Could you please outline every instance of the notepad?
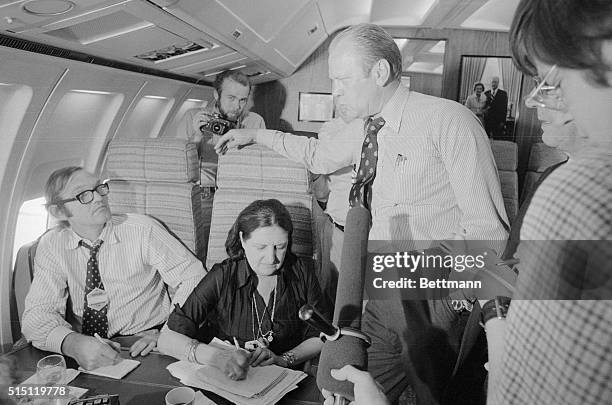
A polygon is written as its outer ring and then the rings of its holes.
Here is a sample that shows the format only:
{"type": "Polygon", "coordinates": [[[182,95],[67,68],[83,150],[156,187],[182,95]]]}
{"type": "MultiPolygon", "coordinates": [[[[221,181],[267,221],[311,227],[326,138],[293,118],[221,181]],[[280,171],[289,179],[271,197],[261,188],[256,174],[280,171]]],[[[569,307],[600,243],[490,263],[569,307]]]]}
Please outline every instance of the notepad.
{"type": "Polygon", "coordinates": [[[80,367],[79,370],[85,373],[117,379],[121,379],[122,378],[137,367],[140,363],[139,361],[131,359],[123,359],[121,362],[115,365],[102,367],[92,370],[86,370],[80,367]]]}

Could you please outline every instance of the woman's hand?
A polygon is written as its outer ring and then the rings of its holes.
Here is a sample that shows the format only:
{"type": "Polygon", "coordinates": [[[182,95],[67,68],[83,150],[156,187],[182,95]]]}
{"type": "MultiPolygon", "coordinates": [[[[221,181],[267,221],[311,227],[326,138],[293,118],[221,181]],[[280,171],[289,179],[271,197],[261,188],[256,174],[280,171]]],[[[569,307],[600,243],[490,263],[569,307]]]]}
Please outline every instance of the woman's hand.
{"type": "Polygon", "coordinates": [[[250,365],[254,367],[275,364],[283,367],[287,367],[287,363],[282,357],[275,354],[268,348],[259,347],[251,353],[250,365]]]}
{"type": "Polygon", "coordinates": [[[222,371],[228,377],[233,380],[240,380],[245,379],[249,368],[249,365],[252,354],[242,348],[237,350],[220,350],[215,357],[214,365],[222,371]]]}

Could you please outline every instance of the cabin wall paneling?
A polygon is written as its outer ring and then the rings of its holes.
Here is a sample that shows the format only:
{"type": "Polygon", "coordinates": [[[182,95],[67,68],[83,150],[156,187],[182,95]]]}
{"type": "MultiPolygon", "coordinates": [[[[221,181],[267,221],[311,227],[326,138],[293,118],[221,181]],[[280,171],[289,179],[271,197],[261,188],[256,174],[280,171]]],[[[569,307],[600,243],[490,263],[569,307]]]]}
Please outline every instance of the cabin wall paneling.
{"type": "Polygon", "coordinates": [[[288,77],[274,82],[261,84],[256,86],[253,93],[253,106],[251,110],[260,114],[264,119],[268,128],[284,131],[299,131],[318,132],[323,123],[317,122],[302,122],[298,120],[299,92],[308,92],[331,93],[331,82],[329,78],[327,59],[328,59],[328,49],[331,37],[316,49],[313,53],[295,73],[288,77]]]}

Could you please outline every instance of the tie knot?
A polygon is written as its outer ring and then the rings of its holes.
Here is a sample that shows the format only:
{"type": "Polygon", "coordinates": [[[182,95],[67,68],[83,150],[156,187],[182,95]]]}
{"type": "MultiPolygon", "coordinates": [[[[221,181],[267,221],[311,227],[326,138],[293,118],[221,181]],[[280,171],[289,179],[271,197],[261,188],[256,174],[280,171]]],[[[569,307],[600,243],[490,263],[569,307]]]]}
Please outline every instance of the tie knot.
{"type": "Polygon", "coordinates": [[[100,240],[95,241],[93,245],[94,246],[91,246],[83,240],[79,241],[79,245],[84,247],[90,250],[91,254],[94,255],[98,252],[100,248],[103,243],[103,240],[98,239],[100,240]]]}
{"type": "Polygon", "coordinates": [[[370,117],[367,122],[366,125],[366,132],[369,134],[373,134],[378,133],[379,130],[384,126],[386,122],[383,117],[374,118],[370,117]]]}

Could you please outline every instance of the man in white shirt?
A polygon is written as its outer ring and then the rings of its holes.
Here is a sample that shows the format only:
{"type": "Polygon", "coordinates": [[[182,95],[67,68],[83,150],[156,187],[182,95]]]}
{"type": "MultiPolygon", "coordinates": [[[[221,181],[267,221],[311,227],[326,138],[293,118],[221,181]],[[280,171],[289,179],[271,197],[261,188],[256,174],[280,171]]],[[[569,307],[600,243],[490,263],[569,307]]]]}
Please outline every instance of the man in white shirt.
{"type": "Polygon", "coordinates": [[[64,354],[74,358],[83,368],[90,369],[113,364],[121,359],[108,338],[135,335],[140,337],[130,348],[131,356],[145,355],[156,346],[159,328],[166,322],[171,309],[171,302],[166,286],[177,288],[172,304],[182,304],[205,273],[202,263],[162,226],[150,217],[135,214],[111,215],[107,198],[110,189],[94,175],[79,167],[67,167],[53,172],[47,182],[45,195],[49,213],[61,221],[59,225],[41,237],[36,254],[34,279],[26,300],[22,323],[24,336],[40,349],[64,354]]]}
{"type": "Polygon", "coordinates": [[[237,70],[227,70],[217,75],[213,84],[214,103],[210,103],[204,108],[191,109],[187,111],[179,124],[177,137],[191,140],[200,144],[199,152],[201,163],[201,181],[203,187],[215,187],[218,157],[214,150],[214,146],[222,135],[205,126],[216,116],[231,122],[237,128],[266,129],[265,121],[259,114],[249,111],[247,107],[252,86],[249,77],[237,70]]]}
{"type": "MultiPolygon", "coordinates": [[[[491,247],[501,253],[507,237],[508,223],[495,164],[487,137],[479,121],[468,109],[455,102],[412,92],[401,84],[401,54],[392,38],[378,26],[371,24],[358,24],[334,37],[329,50],[329,72],[337,109],[352,108],[358,117],[374,119],[351,143],[308,139],[274,131],[234,130],[225,134],[216,146],[217,152],[253,142],[265,145],[286,156],[301,155],[313,172],[328,173],[349,165],[358,167],[355,180],[360,177],[361,170],[375,174],[363,201],[372,214],[372,225],[369,235],[370,241],[381,241],[399,251],[427,247],[436,241],[457,238],[487,241],[491,247]],[[368,167],[365,159],[372,137],[378,140],[375,149],[376,164],[368,167]]],[[[462,330],[460,310],[448,300],[406,303],[399,301],[369,300],[362,324],[374,342],[369,350],[369,369],[394,401],[409,381],[421,401],[434,401],[443,396],[456,359],[462,330]]],[[[380,247],[370,242],[369,249],[380,247]]]]}

